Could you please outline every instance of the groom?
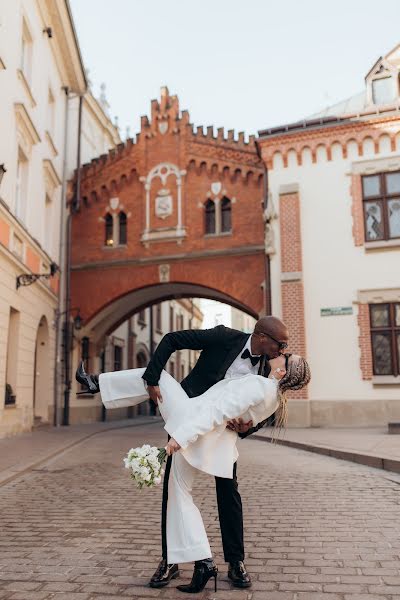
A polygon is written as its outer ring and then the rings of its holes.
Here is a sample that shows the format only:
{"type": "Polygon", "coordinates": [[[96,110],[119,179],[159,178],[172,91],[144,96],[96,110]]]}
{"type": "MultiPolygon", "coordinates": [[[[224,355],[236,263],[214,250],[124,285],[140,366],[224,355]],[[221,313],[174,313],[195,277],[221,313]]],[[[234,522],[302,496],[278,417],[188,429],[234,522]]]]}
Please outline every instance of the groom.
{"type": "MultiPolygon", "coordinates": [[[[269,360],[276,357],[284,351],[288,344],[288,330],[283,322],[273,316],[266,316],[257,321],[252,335],[220,325],[211,329],[201,330],[186,330],[168,333],[161,340],[143,376],[147,384],[150,398],[156,403],[162,399],[158,383],[162,371],[173,352],[184,349],[201,350],[200,357],[192,370],[181,383],[183,388],[189,397],[201,395],[213,385],[224,378],[234,378],[250,373],[268,376],[270,371],[269,360]]],[[[251,586],[251,579],[244,566],[243,516],[241,499],[238,489],[235,462],[232,480],[215,476],[219,517],[225,561],[229,563],[228,576],[235,587],[246,588],[251,586]]],[[[168,497],[168,483],[172,457],[169,456],[166,467],[163,488],[162,513],[162,558],[156,571],[150,581],[150,586],[154,588],[163,587],[179,574],[177,564],[167,564],[166,518],[168,497]]],[[[228,422],[228,428],[237,432],[241,438],[248,436],[264,425],[265,421],[252,428],[252,421],[245,423],[240,419],[228,422]]]]}

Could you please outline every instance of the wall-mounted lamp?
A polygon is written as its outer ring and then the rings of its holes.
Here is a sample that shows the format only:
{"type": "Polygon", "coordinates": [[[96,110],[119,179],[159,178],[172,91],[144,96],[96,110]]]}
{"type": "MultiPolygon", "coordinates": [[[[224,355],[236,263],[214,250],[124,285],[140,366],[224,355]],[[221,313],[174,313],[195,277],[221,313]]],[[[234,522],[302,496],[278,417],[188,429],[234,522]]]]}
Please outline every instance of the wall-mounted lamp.
{"type": "Polygon", "coordinates": [[[0,164],[0,185],[4,175],[7,171],[4,164],[0,164]]]}
{"type": "Polygon", "coordinates": [[[24,274],[17,276],[16,281],[16,289],[22,286],[28,286],[32,284],[36,281],[40,279],[48,279],[55,276],[55,275],[60,269],[56,263],[52,262],[50,265],[50,272],[41,274],[24,274]]]}

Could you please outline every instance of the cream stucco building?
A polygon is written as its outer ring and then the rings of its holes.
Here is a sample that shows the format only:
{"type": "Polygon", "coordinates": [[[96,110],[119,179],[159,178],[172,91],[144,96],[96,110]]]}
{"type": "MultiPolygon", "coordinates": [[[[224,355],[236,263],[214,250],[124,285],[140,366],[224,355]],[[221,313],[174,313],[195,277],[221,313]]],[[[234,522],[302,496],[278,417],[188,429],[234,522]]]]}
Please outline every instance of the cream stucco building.
{"type": "Polygon", "coordinates": [[[291,424],[323,426],[331,425],[350,426],[385,425],[388,421],[400,419],[400,89],[400,46],[386,56],[379,59],[366,76],[364,89],[360,94],[303,121],[261,131],[258,144],[268,170],[269,200],[266,235],[271,265],[272,313],[283,316],[291,331],[291,349],[308,355],[313,375],[308,392],[298,393],[291,403],[291,424]]]}
{"type": "Polygon", "coordinates": [[[65,182],[71,177],[76,164],[77,133],[78,129],[77,109],[79,96],[84,96],[82,107],[82,160],[87,161],[119,142],[119,135],[101,106],[87,90],[87,83],[69,6],[67,0],[16,0],[12,2],[0,0],[0,129],[0,164],[6,168],[0,187],[0,437],[31,429],[35,421],[51,421],[53,416],[57,314],[59,310],[60,278],[58,273],[53,277],[43,278],[28,286],[16,287],[17,277],[50,272],[52,265],[63,266],[62,244],[66,242],[62,235],[65,182]]]}

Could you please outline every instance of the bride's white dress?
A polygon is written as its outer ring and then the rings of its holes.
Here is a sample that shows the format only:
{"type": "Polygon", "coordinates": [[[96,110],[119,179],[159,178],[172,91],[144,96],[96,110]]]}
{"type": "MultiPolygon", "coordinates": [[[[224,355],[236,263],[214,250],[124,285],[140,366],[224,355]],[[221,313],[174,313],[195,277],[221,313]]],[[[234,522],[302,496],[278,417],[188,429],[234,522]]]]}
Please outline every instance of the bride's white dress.
{"type": "MultiPolygon", "coordinates": [[[[201,516],[192,499],[191,491],[196,469],[216,476],[227,478],[233,478],[233,466],[238,456],[236,445],[237,434],[226,428],[227,421],[239,417],[256,425],[275,412],[278,406],[276,381],[262,376],[250,374],[235,378],[221,380],[200,396],[189,398],[179,383],[166,371],[162,371],[159,384],[163,402],[158,405],[165,424],[165,429],[180,445],[182,449],[173,455],[168,487],[167,532],[168,562],[172,563],[192,561],[210,557],[211,553],[201,516]]],[[[99,381],[102,400],[106,408],[133,406],[148,399],[148,394],[142,377],[145,368],[100,374],[99,381]]]]}
{"type": "MultiPolygon", "coordinates": [[[[183,457],[194,467],[209,474],[232,479],[233,473],[233,464],[237,461],[238,453],[236,448],[237,434],[228,430],[226,424],[228,420],[241,417],[246,421],[252,420],[254,426],[275,412],[278,406],[276,381],[262,376],[251,374],[232,379],[224,379],[214,385],[200,396],[189,398],[179,383],[166,371],[162,371],[159,384],[163,400],[158,406],[165,423],[165,430],[181,445],[183,457]]],[[[135,405],[148,399],[148,395],[142,375],[146,369],[142,368],[101,374],[99,380],[102,400],[107,409],[135,405]]]]}

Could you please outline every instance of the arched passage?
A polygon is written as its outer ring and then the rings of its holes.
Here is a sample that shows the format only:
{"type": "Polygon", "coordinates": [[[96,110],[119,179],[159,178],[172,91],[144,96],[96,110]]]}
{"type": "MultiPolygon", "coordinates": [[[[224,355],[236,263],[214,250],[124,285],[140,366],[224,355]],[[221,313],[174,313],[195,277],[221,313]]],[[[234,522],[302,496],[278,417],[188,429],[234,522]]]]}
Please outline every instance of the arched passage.
{"type": "Polygon", "coordinates": [[[208,287],[189,283],[168,283],[152,285],[133,290],[105,305],[86,323],[80,332],[80,336],[88,336],[93,344],[101,344],[104,338],[130,316],[148,306],[170,299],[197,297],[215,300],[228,304],[256,318],[259,316],[252,308],[224,293],[208,287]]]}

